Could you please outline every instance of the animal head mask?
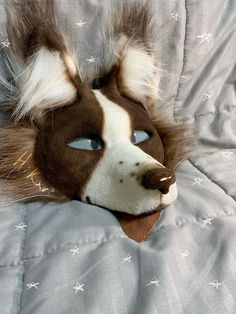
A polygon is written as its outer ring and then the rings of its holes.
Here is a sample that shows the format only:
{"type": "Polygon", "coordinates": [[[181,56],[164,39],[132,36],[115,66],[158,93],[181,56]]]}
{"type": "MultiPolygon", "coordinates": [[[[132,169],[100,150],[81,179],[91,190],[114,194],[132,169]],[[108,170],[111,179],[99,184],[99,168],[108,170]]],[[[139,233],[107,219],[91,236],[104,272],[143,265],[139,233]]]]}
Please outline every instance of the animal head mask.
{"type": "MultiPolygon", "coordinates": [[[[70,199],[76,199],[122,213],[118,215],[125,231],[138,240],[142,240],[147,237],[158,215],[153,212],[169,205],[176,199],[177,191],[174,170],[185,155],[186,146],[185,127],[178,125],[166,118],[161,111],[154,115],[153,108],[156,102],[158,78],[154,58],[149,50],[135,40],[131,40],[124,34],[117,37],[110,67],[100,75],[88,80],[82,80],[77,64],[56,24],[54,8],[50,1],[45,1],[48,10],[40,9],[34,11],[33,2],[27,6],[31,18],[24,19],[28,11],[18,9],[16,13],[18,17],[17,25],[12,13],[8,10],[8,35],[14,46],[14,51],[2,52],[5,64],[8,68],[16,57],[20,58],[22,74],[18,79],[18,92],[16,97],[5,104],[11,110],[13,118],[8,126],[0,129],[0,177],[3,181],[2,193],[14,202],[20,200],[49,200],[64,201],[70,199]],[[144,233],[137,236],[129,221],[135,221],[125,214],[140,215],[140,219],[135,218],[136,223],[146,226],[144,233]],[[153,215],[145,216],[148,212],[153,215]]],[[[13,72],[13,79],[17,78],[13,72]]]]}

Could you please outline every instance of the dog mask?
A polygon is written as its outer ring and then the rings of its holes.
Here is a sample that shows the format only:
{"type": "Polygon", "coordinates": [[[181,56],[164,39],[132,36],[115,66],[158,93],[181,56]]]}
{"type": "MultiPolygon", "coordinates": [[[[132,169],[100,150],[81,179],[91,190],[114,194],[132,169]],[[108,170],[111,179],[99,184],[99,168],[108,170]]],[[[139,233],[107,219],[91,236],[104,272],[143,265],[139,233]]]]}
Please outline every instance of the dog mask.
{"type": "Polygon", "coordinates": [[[110,78],[111,82],[105,87],[99,90],[91,90],[81,87],[80,99],[70,106],[64,109],[57,110],[53,114],[53,119],[49,116],[41,126],[36,138],[35,155],[39,168],[50,184],[71,198],[98,205],[110,209],[136,215],[151,211],[160,206],[166,206],[176,199],[176,187],[174,173],[163,166],[164,160],[164,148],[160,137],[145,109],[120,95],[116,87],[115,77],[117,73],[113,73],[113,77],[110,78]]]}
{"type": "Polygon", "coordinates": [[[116,55],[111,70],[104,76],[103,83],[99,88],[93,90],[90,83],[82,82],[76,65],[61,37],[56,31],[50,32],[42,26],[33,28],[29,33],[21,52],[25,65],[24,74],[20,79],[20,96],[13,109],[14,121],[8,127],[0,129],[0,179],[4,180],[2,194],[15,201],[22,200],[49,200],[64,201],[70,199],[76,199],[125,214],[118,216],[125,231],[131,237],[140,241],[148,236],[159,214],[155,211],[171,204],[177,198],[177,193],[174,170],[185,155],[184,147],[186,147],[185,128],[169,121],[160,112],[156,115],[152,114],[152,107],[155,102],[157,81],[153,56],[142,47],[131,42],[123,35],[117,42],[116,55]],[[130,223],[131,220],[138,226],[139,236],[130,223]],[[132,219],[127,214],[143,216],[132,219]],[[144,215],[151,212],[149,216],[144,215]]]}

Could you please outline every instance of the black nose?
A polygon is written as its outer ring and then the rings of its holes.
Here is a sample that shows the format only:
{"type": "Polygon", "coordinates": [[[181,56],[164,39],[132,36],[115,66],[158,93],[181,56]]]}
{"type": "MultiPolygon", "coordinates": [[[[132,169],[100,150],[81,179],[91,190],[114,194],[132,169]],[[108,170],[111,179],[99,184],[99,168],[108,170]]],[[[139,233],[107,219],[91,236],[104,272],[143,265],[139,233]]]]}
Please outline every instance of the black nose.
{"type": "Polygon", "coordinates": [[[161,193],[166,194],[169,192],[169,187],[176,181],[175,174],[170,170],[166,168],[158,168],[150,170],[143,176],[142,183],[142,184],[145,188],[150,189],[158,189],[161,193]]]}

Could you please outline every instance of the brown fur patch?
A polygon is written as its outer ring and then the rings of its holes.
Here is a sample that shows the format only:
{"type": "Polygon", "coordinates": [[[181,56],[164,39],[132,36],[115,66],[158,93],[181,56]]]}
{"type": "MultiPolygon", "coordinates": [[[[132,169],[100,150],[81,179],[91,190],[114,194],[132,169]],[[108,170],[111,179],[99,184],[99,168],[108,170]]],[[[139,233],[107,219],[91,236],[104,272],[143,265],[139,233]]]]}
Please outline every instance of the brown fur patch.
{"type": "Polygon", "coordinates": [[[20,124],[6,127],[0,129],[0,174],[1,198],[5,197],[4,201],[8,202],[8,200],[13,202],[28,200],[26,201],[39,200],[55,200],[59,202],[66,200],[66,197],[60,193],[47,182],[39,170],[33,156],[35,141],[36,130],[26,125],[21,125],[20,124]]]}
{"type": "Polygon", "coordinates": [[[114,68],[110,77],[110,84],[102,88],[101,91],[107,98],[120,106],[128,112],[131,118],[131,122],[132,130],[143,130],[151,134],[150,140],[144,142],[137,145],[139,147],[145,152],[154,158],[161,163],[165,162],[164,161],[164,151],[162,142],[160,137],[147,111],[141,106],[137,106],[137,104],[126,98],[122,96],[119,92],[117,88],[116,81],[116,71],[114,68]]]}
{"type": "Polygon", "coordinates": [[[26,0],[18,0],[14,1],[8,1],[5,7],[7,16],[7,31],[9,39],[15,52],[20,55],[25,59],[26,59],[41,47],[44,46],[51,50],[57,50],[59,51],[64,50],[64,46],[62,37],[58,30],[56,19],[56,14],[54,1],[50,0],[40,0],[40,4],[37,0],[30,1],[26,0]]]}
{"type": "Polygon", "coordinates": [[[112,101],[113,101],[128,111],[131,118],[133,130],[146,130],[153,134],[149,141],[143,142],[137,146],[143,149],[148,154],[160,162],[166,167],[171,170],[175,170],[180,163],[187,158],[191,151],[193,141],[191,128],[189,126],[182,124],[178,124],[165,114],[164,114],[162,109],[155,114],[151,111],[146,110],[143,106],[132,100],[121,95],[118,90],[119,86],[117,84],[117,77],[119,69],[115,66],[108,75],[109,79],[109,84],[101,89],[102,93],[112,101]]]}
{"type": "Polygon", "coordinates": [[[182,124],[178,124],[172,121],[165,116],[161,114],[158,114],[158,118],[152,117],[153,122],[157,130],[161,137],[163,143],[164,149],[164,164],[167,168],[171,170],[175,170],[179,164],[183,161],[188,158],[192,150],[193,146],[192,130],[189,126],[182,124]]]}
{"type": "Polygon", "coordinates": [[[131,5],[130,1],[117,1],[116,12],[119,12],[114,20],[114,34],[125,34],[129,38],[135,41],[146,45],[147,48],[151,48],[153,45],[153,33],[155,25],[155,21],[151,12],[151,7],[148,3],[137,1],[135,1],[131,5]]]}
{"type": "Polygon", "coordinates": [[[89,179],[94,169],[99,161],[102,157],[104,149],[91,151],[87,150],[72,148],[67,145],[71,140],[82,137],[87,137],[102,134],[103,120],[103,113],[95,97],[92,92],[85,89],[81,95],[81,99],[69,107],[54,111],[48,114],[48,118],[41,126],[37,134],[35,153],[35,157],[40,169],[45,175],[49,182],[64,194],[72,198],[80,198],[82,194],[84,186],[89,179]]]}

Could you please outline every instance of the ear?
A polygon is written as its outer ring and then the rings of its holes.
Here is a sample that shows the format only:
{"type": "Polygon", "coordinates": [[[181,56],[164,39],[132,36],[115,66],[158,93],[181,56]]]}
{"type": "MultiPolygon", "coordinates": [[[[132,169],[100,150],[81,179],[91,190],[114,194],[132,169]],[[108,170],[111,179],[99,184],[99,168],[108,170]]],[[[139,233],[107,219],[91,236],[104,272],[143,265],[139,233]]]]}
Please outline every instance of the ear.
{"type": "Polygon", "coordinates": [[[118,41],[116,48],[117,63],[119,67],[118,78],[118,88],[121,94],[137,102],[141,102],[144,106],[148,108],[154,104],[157,98],[158,82],[159,78],[157,74],[157,70],[155,65],[154,58],[150,52],[148,52],[148,49],[138,44],[128,40],[126,36],[122,36],[118,41]]]}
{"type": "Polygon", "coordinates": [[[77,96],[77,90],[76,79],[78,76],[77,67],[66,45],[66,40],[61,34],[57,19],[57,11],[54,5],[54,1],[48,0],[40,1],[23,1],[25,5],[19,5],[18,1],[9,1],[6,7],[7,19],[7,29],[8,37],[11,43],[11,48],[16,57],[16,61],[20,66],[20,73],[12,78],[18,88],[17,99],[15,109],[13,109],[13,120],[19,122],[25,119],[38,121],[46,111],[58,107],[67,105],[74,101],[77,96]],[[42,5],[38,4],[42,1],[42,5]]]}
{"type": "Polygon", "coordinates": [[[67,68],[65,63],[66,62],[73,63],[66,53],[64,63],[60,52],[56,51],[50,51],[45,47],[41,47],[32,57],[30,63],[26,66],[24,74],[21,77],[21,87],[20,98],[13,115],[16,121],[19,121],[26,116],[30,116],[30,120],[39,120],[43,113],[50,109],[70,104],[77,98],[77,90],[68,74],[68,69],[71,64],[67,68]]]}
{"type": "Polygon", "coordinates": [[[151,53],[151,51],[130,40],[128,40],[126,36],[122,36],[117,43],[117,62],[119,69],[117,75],[119,92],[125,96],[133,100],[141,103],[147,110],[162,140],[165,153],[165,161],[164,163],[167,168],[174,170],[181,162],[187,158],[191,150],[193,140],[192,139],[192,131],[189,126],[182,124],[177,124],[166,109],[162,108],[157,108],[157,103],[156,105],[159,78],[155,64],[154,58],[151,53]]]}
{"type": "Polygon", "coordinates": [[[65,201],[66,197],[47,183],[43,176],[40,172],[34,158],[34,147],[36,134],[36,130],[31,127],[22,125],[14,125],[3,128],[0,128],[0,183],[1,195],[6,196],[3,202],[14,203],[18,201],[29,200],[48,200],[65,201]]]}

